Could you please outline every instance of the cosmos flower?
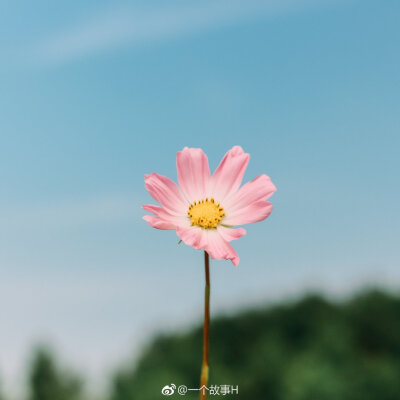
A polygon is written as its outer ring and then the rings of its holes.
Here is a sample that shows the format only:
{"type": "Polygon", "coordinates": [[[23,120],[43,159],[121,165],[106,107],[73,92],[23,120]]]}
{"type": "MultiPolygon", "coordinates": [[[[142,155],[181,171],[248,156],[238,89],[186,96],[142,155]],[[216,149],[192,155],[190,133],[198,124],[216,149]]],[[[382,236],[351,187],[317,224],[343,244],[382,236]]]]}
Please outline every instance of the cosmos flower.
{"type": "Polygon", "coordinates": [[[145,176],[145,186],[153,198],[162,206],[150,205],[144,205],[143,209],[155,215],[147,215],[143,217],[149,225],[157,229],[176,230],[177,234],[184,243],[197,249],[203,249],[214,259],[230,259],[235,266],[239,264],[239,256],[229,242],[238,239],[246,233],[245,229],[236,226],[262,221],[269,216],[273,208],[271,203],[266,200],[275,192],[276,188],[267,175],[259,175],[253,180],[240,187],[250,156],[239,146],[235,146],[227,152],[213,174],[211,176],[207,157],[201,149],[185,147],[182,151],[178,152],[176,161],[179,186],[169,178],[155,173],[145,176]]]}

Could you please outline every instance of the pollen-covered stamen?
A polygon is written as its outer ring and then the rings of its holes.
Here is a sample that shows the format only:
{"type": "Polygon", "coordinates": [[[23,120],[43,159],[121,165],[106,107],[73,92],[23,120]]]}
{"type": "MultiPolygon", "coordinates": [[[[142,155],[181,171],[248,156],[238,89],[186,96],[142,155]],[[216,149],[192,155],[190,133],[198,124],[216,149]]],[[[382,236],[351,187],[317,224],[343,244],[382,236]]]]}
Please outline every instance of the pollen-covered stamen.
{"type": "Polygon", "coordinates": [[[212,198],[210,199],[206,198],[198,201],[195,201],[190,205],[187,213],[191,221],[192,225],[198,226],[207,229],[216,228],[222,219],[225,215],[223,207],[212,198]]]}

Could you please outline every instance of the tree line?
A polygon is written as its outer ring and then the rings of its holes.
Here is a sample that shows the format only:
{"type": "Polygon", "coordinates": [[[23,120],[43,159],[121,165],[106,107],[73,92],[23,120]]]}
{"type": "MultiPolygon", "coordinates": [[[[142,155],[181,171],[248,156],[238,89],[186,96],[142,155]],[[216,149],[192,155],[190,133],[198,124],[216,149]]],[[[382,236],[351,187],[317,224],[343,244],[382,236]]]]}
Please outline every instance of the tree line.
{"type": "MultiPolygon", "coordinates": [[[[231,385],[238,388],[239,394],[231,394],[226,398],[253,400],[396,400],[400,399],[400,296],[370,289],[347,301],[333,302],[317,295],[305,297],[298,301],[263,307],[241,313],[235,316],[214,318],[211,325],[210,370],[210,385],[231,385]]],[[[184,385],[189,388],[198,388],[202,338],[201,326],[185,333],[178,332],[153,338],[136,362],[115,372],[109,388],[100,400],[152,400],[163,397],[160,390],[166,385],[184,385]]],[[[73,372],[60,367],[54,354],[45,346],[36,350],[30,369],[27,400],[91,400],[85,391],[84,378],[73,372]]],[[[176,393],[170,398],[198,399],[198,392],[192,391],[183,396],[176,393]]],[[[0,400],[9,400],[5,394],[0,392],[0,400]]]]}

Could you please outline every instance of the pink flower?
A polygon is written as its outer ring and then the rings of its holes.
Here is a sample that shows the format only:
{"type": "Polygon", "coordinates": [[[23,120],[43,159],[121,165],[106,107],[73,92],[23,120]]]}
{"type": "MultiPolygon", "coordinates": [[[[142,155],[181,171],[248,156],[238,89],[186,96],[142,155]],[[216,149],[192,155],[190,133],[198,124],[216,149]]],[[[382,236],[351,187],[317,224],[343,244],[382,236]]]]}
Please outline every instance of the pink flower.
{"type": "Polygon", "coordinates": [[[154,173],[145,176],[145,187],[153,197],[162,207],[154,205],[144,205],[143,209],[155,215],[147,215],[142,218],[151,226],[158,229],[175,230],[184,243],[197,249],[205,249],[213,259],[230,259],[235,266],[239,264],[239,257],[234,249],[229,243],[233,240],[238,239],[246,233],[245,229],[232,227],[262,221],[268,217],[273,207],[271,203],[266,200],[275,192],[276,188],[267,175],[260,175],[253,180],[240,187],[250,156],[239,146],[235,146],[226,153],[213,175],[210,174],[208,159],[201,149],[185,147],[182,151],[177,153],[177,171],[179,186],[167,177],[154,173]]]}

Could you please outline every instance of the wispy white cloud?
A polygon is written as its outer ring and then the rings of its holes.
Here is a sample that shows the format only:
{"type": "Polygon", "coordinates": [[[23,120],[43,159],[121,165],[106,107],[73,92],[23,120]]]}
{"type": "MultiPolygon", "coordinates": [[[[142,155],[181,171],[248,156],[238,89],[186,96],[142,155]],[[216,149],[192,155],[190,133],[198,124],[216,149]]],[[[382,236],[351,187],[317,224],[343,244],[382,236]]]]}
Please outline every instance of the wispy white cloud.
{"type": "Polygon", "coordinates": [[[310,6],[327,4],[331,0],[260,0],[209,0],[201,2],[168,2],[168,6],[125,7],[98,14],[87,20],[82,21],[74,26],[65,28],[38,44],[35,49],[35,55],[39,63],[43,65],[60,65],[84,57],[108,51],[117,47],[142,45],[147,43],[165,41],[235,24],[255,18],[272,16],[310,6]]]}

